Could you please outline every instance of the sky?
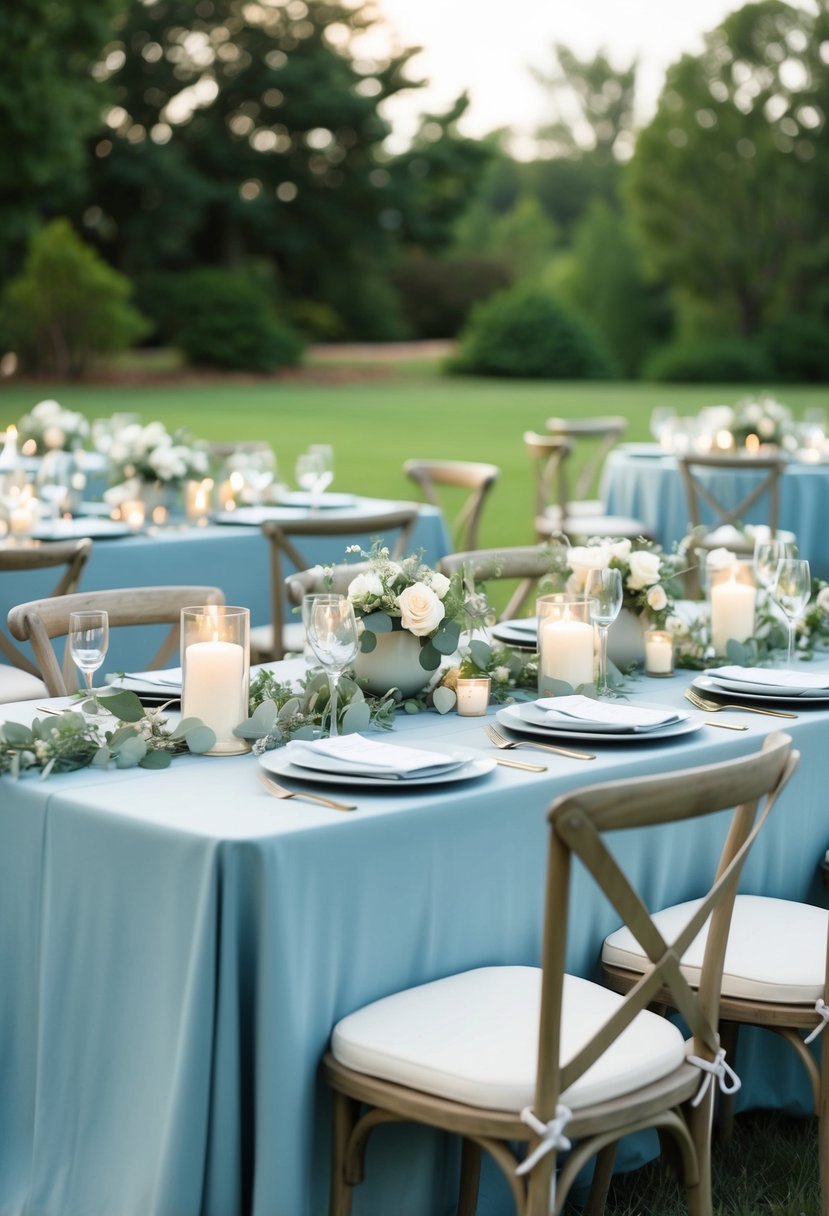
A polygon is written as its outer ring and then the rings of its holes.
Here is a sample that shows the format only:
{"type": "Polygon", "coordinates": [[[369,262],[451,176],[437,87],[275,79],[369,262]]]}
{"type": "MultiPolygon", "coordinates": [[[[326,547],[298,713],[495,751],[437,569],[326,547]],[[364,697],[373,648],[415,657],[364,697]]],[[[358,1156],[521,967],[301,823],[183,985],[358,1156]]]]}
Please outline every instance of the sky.
{"type": "Polygon", "coordinates": [[[394,142],[404,145],[422,111],[440,112],[465,88],[471,93],[471,105],[461,129],[476,137],[503,125],[513,127],[519,137],[513,149],[518,154],[532,155],[527,136],[549,116],[544,92],[531,75],[530,64],[547,72],[552,68],[552,44],[562,42],[583,59],[603,50],[615,66],[625,66],[636,56],[640,64],[638,76],[638,118],[643,122],[653,113],[667,67],[685,53],[702,51],[704,34],[716,27],[728,13],[742,6],[741,0],[576,0],[424,0],[375,0],[375,6],[395,28],[403,45],[422,45],[425,51],[413,60],[408,75],[429,77],[430,86],[390,102],[385,112],[395,128],[394,142]]]}

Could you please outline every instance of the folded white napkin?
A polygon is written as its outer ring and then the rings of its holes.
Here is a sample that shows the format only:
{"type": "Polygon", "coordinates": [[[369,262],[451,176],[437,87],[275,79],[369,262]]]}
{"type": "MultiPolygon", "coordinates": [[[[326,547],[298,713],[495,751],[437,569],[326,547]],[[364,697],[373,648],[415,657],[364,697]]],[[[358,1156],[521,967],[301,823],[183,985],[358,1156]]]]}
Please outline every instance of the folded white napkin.
{"type": "Polygon", "coordinates": [[[350,734],[332,739],[312,740],[292,740],[286,746],[286,752],[292,764],[328,772],[396,780],[426,777],[452,771],[462,766],[466,761],[456,756],[370,740],[359,734],[350,734]]]}
{"type": "Polygon", "coordinates": [[[133,673],[124,673],[123,682],[125,687],[127,681],[155,687],[176,689],[180,691],[182,684],[182,672],[180,667],[170,669],[133,673]]]}
{"type": "Polygon", "coordinates": [[[688,716],[673,709],[651,708],[596,700],[579,695],[539,699],[536,703],[537,707],[545,711],[545,720],[552,725],[574,719],[585,725],[593,725],[625,731],[635,731],[652,730],[683,719],[688,716]]]}
{"type": "Polygon", "coordinates": [[[817,690],[829,690],[829,674],[809,673],[785,669],[758,668],[729,665],[707,670],[705,674],[716,681],[724,680],[784,688],[812,689],[817,690]]]}

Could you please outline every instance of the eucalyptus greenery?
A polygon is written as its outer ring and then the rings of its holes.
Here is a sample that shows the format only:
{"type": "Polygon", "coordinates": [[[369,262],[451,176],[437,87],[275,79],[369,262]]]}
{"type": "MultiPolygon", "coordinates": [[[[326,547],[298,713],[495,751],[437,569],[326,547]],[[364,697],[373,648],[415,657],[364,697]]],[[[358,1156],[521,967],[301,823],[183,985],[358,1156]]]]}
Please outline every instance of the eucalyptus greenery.
{"type": "Polygon", "coordinates": [[[84,709],[94,710],[93,702],[85,701],[75,708],[34,720],[30,726],[8,721],[0,724],[0,774],[7,773],[14,777],[31,769],[39,769],[42,779],[54,772],[68,772],[91,766],[106,768],[112,763],[118,768],[138,767],[153,769],[166,769],[175,755],[188,752],[196,754],[206,752],[215,742],[215,733],[196,718],[182,719],[175,728],[169,730],[164,713],[166,706],[145,708],[134,693],[126,690],[110,695],[97,695],[97,707],[108,714],[84,713],[84,709]]]}
{"type": "MultiPolygon", "coordinates": [[[[733,639],[729,641],[726,655],[715,655],[711,641],[710,620],[706,610],[689,622],[675,617],[668,623],[674,639],[676,666],[684,669],[701,670],[726,661],[743,666],[760,666],[773,664],[787,648],[787,631],[767,593],[761,593],[757,599],[754,636],[742,643],[733,639]]],[[[798,623],[796,638],[796,657],[803,661],[812,660],[816,649],[829,646],[829,592],[827,583],[816,578],[812,580],[812,595],[806,610],[798,623]]]]}

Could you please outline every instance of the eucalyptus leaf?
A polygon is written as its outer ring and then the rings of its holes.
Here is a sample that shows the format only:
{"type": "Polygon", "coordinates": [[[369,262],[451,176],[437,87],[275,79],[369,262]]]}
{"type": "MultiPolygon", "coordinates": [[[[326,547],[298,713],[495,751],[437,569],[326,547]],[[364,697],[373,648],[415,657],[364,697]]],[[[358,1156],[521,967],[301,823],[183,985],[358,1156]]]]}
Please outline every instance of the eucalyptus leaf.
{"type": "Polygon", "coordinates": [[[39,779],[44,780],[48,777],[55,765],[55,759],[53,756],[43,768],[39,779]]]}
{"type": "Polygon", "coordinates": [[[383,634],[392,632],[393,627],[392,620],[388,614],[382,611],[378,611],[369,614],[361,618],[366,631],[375,634],[383,634]]]}
{"type": "Polygon", "coordinates": [[[356,733],[368,729],[370,722],[370,711],[368,706],[363,702],[354,701],[347,706],[340,718],[340,729],[343,734],[356,733]]]}
{"type": "Polygon", "coordinates": [[[452,689],[444,686],[440,686],[434,690],[432,697],[432,701],[435,708],[440,714],[444,714],[450,711],[455,707],[457,699],[456,694],[452,689]]]}
{"type": "Polygon", "coordinates": [[[162,750],[154,749],[148,751],[144,757],[139,761],[139,766],[143,768],[157,770],[166,769],[172,762],[172,756],[170,752],[162,750]]]}
{"type": "Polygon", "coordinates": [[[433,645],[430,639],[426,644],[421,647],[419,658],[420,666],[427,671],[434,671],[439,667],[441,660],[441,654],[433,645]]]}
{"type": "Polygon", "coordinates": [[[102,746],[97,749],[92,758],[91,765],[106,768],[111,758],[110,749],[106,746],[102,746]]]}
{"type": "Polygon", "coordinates": [[[98,700],[101,706],[109,711],[115,717],[121,721],[128,722],[139,722],[145,717],[145,710],[139,698],[133,691],[123,690],[114,694],[100,696],[98,700]]]}
{"type": "Polygon", "coordinates": [[[202,726],[202,720],[196,717],[190,716],[180,720],[172,737],[179,739],[184,739],[189,732],[202,726]]]}
{"type": "Polygon", "coordinates": [[[301,703],[299,698],[290,698],[279,710],[274,719],[271,720],[271,727],[274,721],[284,722],[288,721],[301,712],[301,703]]]}
{"type": "Polygon", "coordinates": [[[115,755],[115,764],[118,769],[136,767],[143,759],[147,753],[146,741],[139,735],[133,735],[131,738],[126,738],[121,742],[115,755]]]}
{"type": "Polygon", "coordinates": [[[376,649],[377,645],[377,639],[376,634],[366,629],[362,634],[360,640],[360,649],[362,653],[370,653],[376,649]]]}
{"type": "Polygon", "coordinates": [[[216,741],[216,736],[214,731],[210,728],[201,724],[189,730],[186,736],[186,740],[189,751],[194,754],[203,754],[213,747],[216,741]]]}
{"type": "Polygon", "coordinates": [[[483,670],[488,670],[490,664],[492,660],[492,648],[488,643],[478,639],[473,639],[469,644],[469,656],[476,665],[483,670]]]}
{"type": "Polygon", "coordinates": [[[2,727],[2,736],[8,743],[17,746],[31,746],[34,741],[34,737],[31,728],[15,722],[5,722],[2,727]]]}
{"type": "Polygon", "coordinates": [[[460,636],[460,624],[455,621],[443,622],[440,628],[430,640],[431,645],[442,655],[450,655],[457,649],[460,636]]]}

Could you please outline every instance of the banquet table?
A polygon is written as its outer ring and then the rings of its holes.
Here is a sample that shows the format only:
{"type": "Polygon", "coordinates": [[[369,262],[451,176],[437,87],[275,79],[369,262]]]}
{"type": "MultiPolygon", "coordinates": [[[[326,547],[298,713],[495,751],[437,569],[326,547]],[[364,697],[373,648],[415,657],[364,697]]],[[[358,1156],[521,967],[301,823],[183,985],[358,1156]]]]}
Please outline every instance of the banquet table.
{"type": "MultiPolygon", "coordinates": [[[[80,590],[87,591],[146,585],[213,585],[221,587],[227,603],[249,607],[252,626],[270,624],[269,547],[257,524],[208,523],[204,526],[176,522],[120,538],[94,539],[92,555],[82,575],[80,590]]],[[[105,667],[110,671],[143,669],[163,635],[162,629],[148,629],[112,637],[105,667]]],[[[0,581],[0,619],[4,621],[12,606],[50,594],[55,579],[53,570],[42,570],[4,576],[0,581]]],[[[412,541],[412,550],[423,549],[425,561],[432,564],[452,549],[443,515],[434,506],[422,505],[412,541]]],[[[352,542],[370,546],[371,536],[359,533],[359,518],[400,507],[400,502],[357,496],[351,506],[325,511],[325,516],[353,517],[356,530],[352,542]]],[[[340,536],[303,538],[302,549],[313,563],[346,561],[345,540],[340,536]]],[[[297,510],[269,510],[268,517],[288,522],[297,518],[297,510]]],[[[291,573],[290,563],[286,561],[286,573],[291,573]]]]}
{"type": "MultiPolygon", "coordinates": [[[[593,763],[522,750],[521,758],[547,765],[541,774],[500,767],[478,780],[410,789],[347,787],[359,809],[349,814],[269,797],[257,780],[257,757],[182,757],[167,770],[85,770],[40,780],[0,778],[0,1207],[5,1216],[317,1216],[327,1210],[329,1099],[317,1069],[332,1026],[344,1014],[387,993],[459,970],[494,964],[539,963],[547,810],[553,797],[580,785],[702,765],[755,751],[778,720],[745,713],[745,733],[707,726],[673,741],[597,744],[593,763]]],[[[821,902],[817,868],[829,842],[823,794],[829,781],[829,708],[814,706],[786,725],[803,760],[758,840],[740,883],[743,891],[821,902]]],[[[399,1125],[374,1133],[365,1183],[355,1191],[354,1216],[437,1216],[454,1211],[459,1152],[453,1137],[399,1125]]],[[[700,871],[718,856],[726,816],[674,825],[667,831],[617,833],[613,844],[654,907],[694,896],[700,871]]],[[[741,1040],[739,1108],[778,1106],[805,1113],[810,1099],[794,1053],[749,1030],[741,1040]]],[[[601,941],[617,919],[581,875],[574,886],[568,967],[595,977],[601,941]]],[[[395,741],[493,756],[479,718],[400,715],[395,741]]],[[[634,682],[632,698],[682,707],[687,674],[634,682]]],[[[478,1216],[513,1216],[510,1195],[491,1163],[485,1163],[478,1216]]],[[[625,1145],[619,1164],[630,1169],[655,1152],[655,1141],[641,1136],[625,1145]]],[[[32,705],[3,707],[7,720],[30,721],[32,705]]]]}
{"type": "MultiPolygon", "coordinates": [[[[676,458],[664,453],[656,444],[621,445],[608,455],[603,474],[602,494],[609,513],[632,515],[642,520],[650,533],[668,550],[689,532],[689,517],[685,491],[676,458]]],[[[825,526],[829,515],[829,465],[792,461],[787,465],[780,482],[779,527],[797,535],[801,556],[810,561],[813,574],[829,580],[829,532],[825,526]]],[[[708,486],[719,500],[733,504],[739,502],[763,474],[747,469],[738,471],[706,469],[697,471],[700,481],[708,486]]],[[[763,521],[768,502],[761,499],[749,512],[745,523],[763,521]]]]}

